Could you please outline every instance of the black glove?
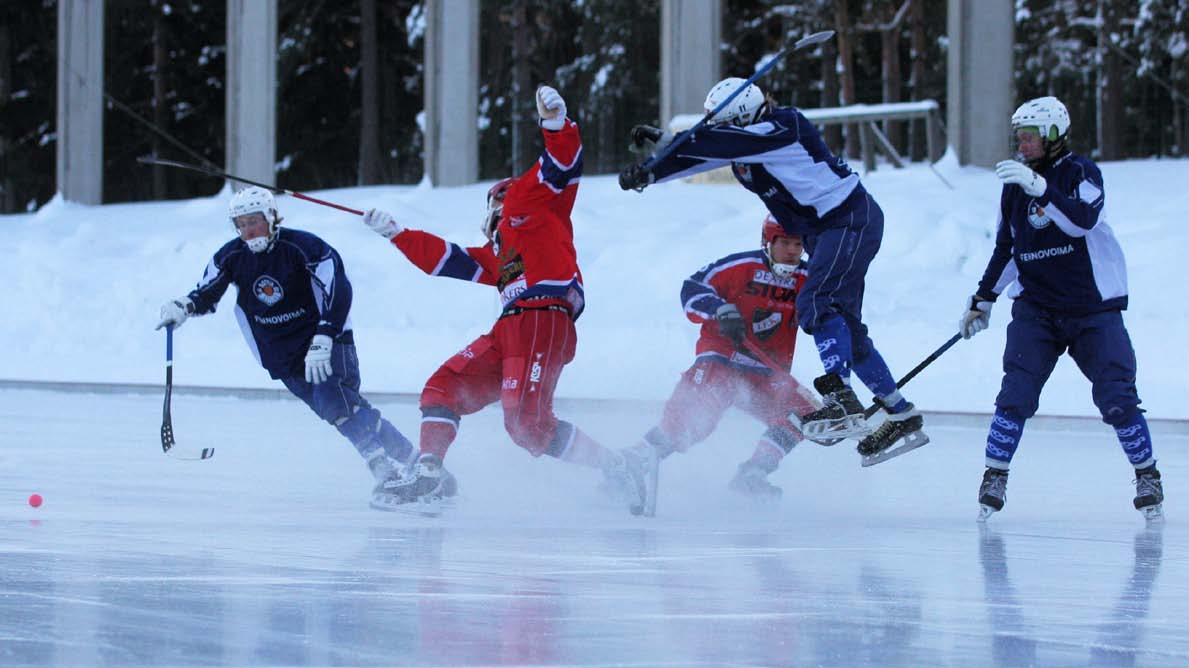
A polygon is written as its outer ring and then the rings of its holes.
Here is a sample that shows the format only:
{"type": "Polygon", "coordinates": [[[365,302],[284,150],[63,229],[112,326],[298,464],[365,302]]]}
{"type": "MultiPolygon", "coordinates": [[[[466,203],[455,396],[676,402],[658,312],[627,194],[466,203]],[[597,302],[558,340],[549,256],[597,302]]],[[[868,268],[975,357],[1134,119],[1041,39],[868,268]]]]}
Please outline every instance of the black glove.
{"type": "Polygon", "coordinates": [[[631,131],[631,140],[633,145],[638,148],[642,148],[648,143],[656,144],[664,136],[664,132],[660,129],[649,125],[635,125],[631,131]]]}
{"type": "Polygon", "coordinates": [[[654,182],[655,178],[653,174],[645,169],[643,163],[639,163],[630,166],[624,169],[619,175],[619,184],[622,190],[633,190],[641,191],[646,187],[654,182]]]}
{"type": "Polygon", "coordinates": [[[731,303],[725,303],[717,309],[715,316],[718,324],[719,333],[730,340],[737,348],[741,348],[746,335],[746,324],[737,307],[731,303]]]}

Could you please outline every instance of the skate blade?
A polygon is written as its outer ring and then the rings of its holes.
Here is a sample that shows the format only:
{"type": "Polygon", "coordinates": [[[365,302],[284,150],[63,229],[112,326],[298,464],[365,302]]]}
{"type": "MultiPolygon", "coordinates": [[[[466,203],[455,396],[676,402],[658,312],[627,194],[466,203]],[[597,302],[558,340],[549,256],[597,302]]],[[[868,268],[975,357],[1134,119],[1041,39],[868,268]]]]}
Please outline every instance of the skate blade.
{"type": "Polygon", "coordinates": [[[445,510],[454,505],[454,498],[445,498],[438,496],[427,497],[413,501],[402,502],[389,495],[378,494],[373,496],[369,505],[373,509],[413,517],[437,517],[445,510]]]}
{"type": "Polygon", "coordinates": [[[1162,524],[1164,521],[1164,515],[1162,507],[1162,504],[1156,504],[1154,505],[1146,507],[1140,510],[1148,524],[1162,524]]]}
{"type": "Polygon", "coordinates": [[[806,436],[806,439],[819,445],[826,447],[832,446],[845,440],[844,438],[832,438],[818,437],[814,438],[806,436]]]}
{"type": "Polygon", "coordinates": [[[922,431],[917,431],[907,435],[901,440],[899,445],[891,447],[869,456],[861,456],[861,467],[867,467],[875,465],[896,457],[921,447],[930,442],[929,436],[922,431]]]}
{"type": "Polygon", "coordinates": [[[820,420],[803,423],[801,429],[805,437],[816,442],[865,436],[871,433],[872,429],[862,417],[857,415],[834,419],[820,420]]]}
{"type": "Polygon", "coordinates": [[[981,503],[977,521],[984,524],[994,513],[998,512],[995,508],[981,503]]]}

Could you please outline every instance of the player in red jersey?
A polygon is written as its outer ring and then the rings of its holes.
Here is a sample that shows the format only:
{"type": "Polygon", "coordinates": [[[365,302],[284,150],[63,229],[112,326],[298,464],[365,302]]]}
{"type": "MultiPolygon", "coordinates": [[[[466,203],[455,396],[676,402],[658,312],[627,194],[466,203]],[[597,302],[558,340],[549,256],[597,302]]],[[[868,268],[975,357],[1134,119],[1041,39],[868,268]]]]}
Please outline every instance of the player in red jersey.
{"type": "Polygon", "coordinates": [[[666,405],[660,423],[648,431],[641,442],[625,451],[625,456],[641,465],[684,450],[708,437],[731,405],[742,409],[768,425],[750,459],[740,464],[729,488],[744,494],[775,498],[782,492],[766,478],[803,437],[789,414],[804,415],[815,409],[808,391],[798,385],[789,374],[797,337],[796,298],[808,274],[801,260],[803,249],[801,236],[788,234],[770,214],[762,222],[762,249],[729,255],[708,264],[685,280],[680,294],[687,318],[702,325],[694,363],[683,375],[666,405]],[[762,352],[758,355],[747,348],[749,344],[762,352]]]}
{"type": "Polygon", "coordinates": [[[498,288],[504,309],[490,332],[479,337],[447,361],[428,380],[421,395],[420,455],[413,466],[395,473],[375,488],[373,507],[393,510],[410,503],[431,504],[455,494],[455,480],[441,465],[459,427],[461,416],[473,413],[499,400],[503,408],[505,427],[514,442],[536,456],[544,455],[604,470],[614,484],[628,494],[640,487],[631,477],[621,454],[603,447],[569,422],[557,419],[553,411],[553,395],[563,367],[574,358],[576,344],[575,322],[584,308],[583,283],[576,259],[571,216],[583,165],[581,138],[577,125],[567,118],[564,99],[553,87],[543,86],[535,94],[545,146],[537,163],[522,176],[498,182],[488,193],[488,213],[482,228],[489,242],[481,247],[464,248],[424,231],[405,229],[386,212],[372,209],[363,218],[367,225],[386,238],[425,273],[492,285],[498,288]]]}

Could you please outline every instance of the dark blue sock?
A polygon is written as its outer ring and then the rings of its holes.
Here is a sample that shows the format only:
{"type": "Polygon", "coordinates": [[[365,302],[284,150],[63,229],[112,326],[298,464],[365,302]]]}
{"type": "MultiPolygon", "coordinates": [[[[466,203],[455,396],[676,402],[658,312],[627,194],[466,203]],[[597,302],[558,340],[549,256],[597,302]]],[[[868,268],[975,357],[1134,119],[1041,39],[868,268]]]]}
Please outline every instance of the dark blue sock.
{"type": "Polygon", "coordinates": [[[845,379],[849,379],[852,361],[851,334],[843,317],[835,315],[820,323],[818,327],[813,334],[819,355],[822,361],[825,373],[836,373],[845,379]]]}
{"type": "Polygon", "coordinates": [[[854,360],[854,372],[874,395],[883,399],[894,397],[893,404],[888,408],[893,412],[899,412],[907,408],[907,401],[897,395],[897,390],[895,382],[889,369],[882,357],[876,349],[871,348],[869,354],[861,360],[854,360]]]}
{"type": "Polygon", "coordinates": [[[1002,465],[996,468],[1007,469],[1013,457],[1018,446],[1025,420],[1008,415],[1000,409],[996,409],[986,443],[986,456],[989,467],[994,462],[1002,465]]]}
{"type": "Polygon", "coordinates": [[[1141,411],[1137,410],[1132,418],[1114,427],[1120,444],[1124,452],[1133,466],[1137,468],[1145,468],[1153,463],[1154,454],[1149,427],[1141,411]]]}

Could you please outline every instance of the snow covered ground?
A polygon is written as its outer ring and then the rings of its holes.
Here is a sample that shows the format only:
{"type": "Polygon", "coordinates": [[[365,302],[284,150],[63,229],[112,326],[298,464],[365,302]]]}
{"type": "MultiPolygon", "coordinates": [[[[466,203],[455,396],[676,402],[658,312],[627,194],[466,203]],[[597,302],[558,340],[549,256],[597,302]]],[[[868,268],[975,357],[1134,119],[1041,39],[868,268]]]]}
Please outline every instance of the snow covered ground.
{"type": "MultiPolygon", "coordinates": [[[[460,480],[462,498],[454,511],[434,520],[369,510],[370,476],[350,446],[297,402],[174,396],[174,423],[180,443],[217,445],[213,460],[181,463],[162,456],[157,438],[160,397],[2,390],[0,402],[0,666],[279,665],[456,666],[797,666],[902,668],[1008,666],[1168,666],[1189,664],[1189,537],[1178,500],[1189,494],[1189,437],[1156,431],[1171,504],[1164,530],[1148,530],[1131,506],[1130,471],[1109,430],[1088,421],[1083,429],[1033,429],[1013,471],[1007,507],[982,532],[974,520],[983,426],[933,427],[933,443],[898,460],[860,470],[853,448],[801,445],[772,478],[786,491],[778,505],[754,506],[731,497],[724,488],[736,461],[748,456],[759,427],[733,415],[706,444],[664,463],[658,517],[646,521],[606,505],[596,491],[597,473],[528,455],[503,439],[499,413],[489,409],[470,418],[447,461],[460,480]],[[23,505],[32,490],[46,497],[39,510],[23,505]]],[[[653,419],[646,411],[592,409],[576,401],[562,412],[609,444],[635,438],[653,419]]],[[[417,411],[410,403],[384,403],[381,410],[401,423],[417,411]]]]}
{"type": "MultiPolygon", "coordinates": [[[[908,387],[905,394],[930,413],[931,445],[898,460],[860,470],[851,445],[799,447],[772,478],[786,490],[781,503],[761,508],[730,497],[723,487],[760,430],[734,414],[706,444],[665,463],[658,517],[643,521],[604,504],[593,472],[531,457],[511,444],[491,408],[468,419],[447,463],[463,485],[459,507],[437,519],[409,518],[368,510],[369,475],[349,445],[296,401],[174,395],[174,424],[180,444],[217,447],[209,462],[176,462],[159,451],[160,395],[0,389],[0,666],[147,665],[383,665],[1161,666],[1189,664],[1189,539],[1180,500],[1189,496],[1184,359],[1189,323],[1182,302],[1189,161],[1105,163],[1109,219],[1129,258],[1133,307],[1125,314],[1139,356],[1139,381],[1166,484],[1168,523],[1150,531],[1131,507],[1131,472],[1110,430],[1093,420],[1030,422],[1012,473],[1007,507],[982,533],[974,521],[986,417],[939,419],[937,411],[988,413],[997,390],[1007,304],[996,306],[990,330],[956,346],[908,387]],[[39,510],[25,504],[32,491],[46,497],[39,510]]],[[[194,201],[86,207],[54,201],[35,214],[0,217],[0,281],[6,287],[0,380],[160,384],[165,337],[152,330],[160,302],[190,290],[215,249],[231,236],[224,194],[194,201]]],[[[562,378],[560,412],[609,446],[629,445],[655,421],[657,405],[689,363],[697,330],[680,313],[680,280],[710,259],[758,245],[761,206],[737,186],[667,184],[629,195],[604,176],[584,179],[575,214],[576,239],[588,289],[577,358],[562,378]]],[[[864,176],[888,216],[886,239],[869,277],[866,313],[874,338],[899,376],[949,337],[990,253],[999,186],[990,172],[944,161],[937,167],[954,190],[921,165],[864,176]]],[[[415,392],[440,362],[491,325],[498,309],[491,289],[423,276],[352,216],[298,201],[280,201],[287,224],[316,232],[341,250],[356,292],[353,316],[366,392],[415,392]]],[[[242,343],[228,296],[218,314],[186,323],[175,339],[176,381],[182,385],[276,389],[242,343]]],[[[379,187],[318,193],[351,207],[390,207],[404,223],[477,244],[485,184],[463,188],[379,187]]],[[[1069,360],[1062,360],[1041,401],[1042,414],[1093,416],[1090,389],[1069,360]]],[[[418,415],[412,403],[386,400],[378,404],[400,429],[415,435],[418,415]]],[[[793,371],[806,382],[821,368],[805,338],[793,371]]]]}

